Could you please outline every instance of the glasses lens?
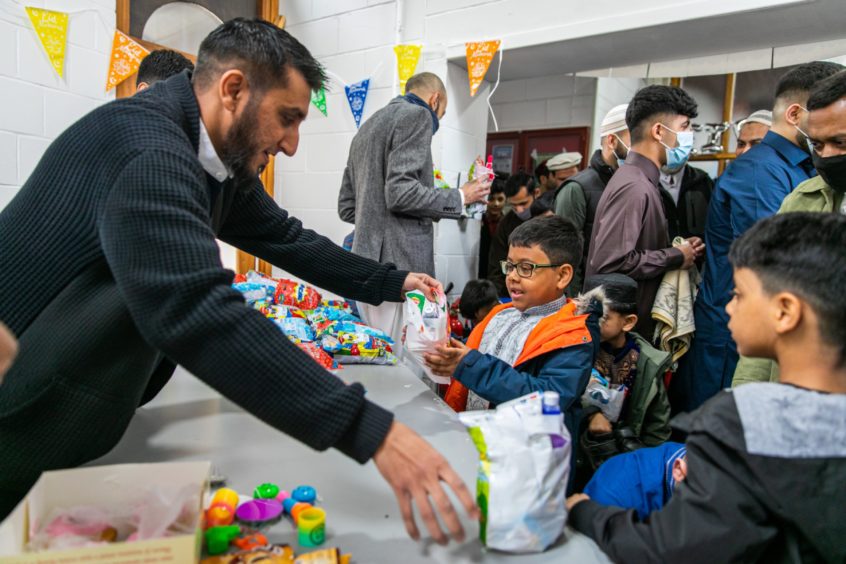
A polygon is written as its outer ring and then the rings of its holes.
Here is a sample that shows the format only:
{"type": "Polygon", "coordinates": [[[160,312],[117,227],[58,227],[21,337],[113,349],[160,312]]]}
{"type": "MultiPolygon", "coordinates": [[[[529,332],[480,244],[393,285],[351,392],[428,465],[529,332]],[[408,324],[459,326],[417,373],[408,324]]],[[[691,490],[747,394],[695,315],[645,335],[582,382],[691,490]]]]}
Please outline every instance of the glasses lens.
{"type": "Polygon", "coordinates": [[[510,263],[507,261],[500,261],[501,269],[501,270],[504,275],[508,275],[514,269],[514,265],[510,263]]]}
{"type": "Polygon", "coordinates": [[[534,264],[528,263],[520,263],[517,265],[518,273],[521,277],[528,278],[532,276],[534,269],[534,264]]]}

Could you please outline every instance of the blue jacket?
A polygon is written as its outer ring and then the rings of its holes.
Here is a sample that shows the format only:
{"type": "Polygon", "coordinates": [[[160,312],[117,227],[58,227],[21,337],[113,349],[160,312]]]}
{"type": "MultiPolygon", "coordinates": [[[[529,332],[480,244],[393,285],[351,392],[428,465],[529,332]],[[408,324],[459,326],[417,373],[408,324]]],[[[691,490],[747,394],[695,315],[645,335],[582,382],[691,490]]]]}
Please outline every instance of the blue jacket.
{"type": "Polygon", "coordinates": [[[630,452],[617,455],[609,459],[600,466],[584,490],[591,499],[600,504],[635,510],[642,521],[652,512],[661,509],[671,498],[675,486],[672,474],[672,467],[675,460],[686,455],[685,447],[682,443],[668,442],[654,448],[643,448],[630,452]]]}

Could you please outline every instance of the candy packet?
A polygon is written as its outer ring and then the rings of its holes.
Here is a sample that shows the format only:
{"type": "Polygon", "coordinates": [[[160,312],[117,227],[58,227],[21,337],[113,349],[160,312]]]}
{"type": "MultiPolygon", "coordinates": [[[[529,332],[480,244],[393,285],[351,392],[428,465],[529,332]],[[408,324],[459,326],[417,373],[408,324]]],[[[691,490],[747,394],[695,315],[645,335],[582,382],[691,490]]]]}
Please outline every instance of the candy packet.
{"type": "Polygon", "coordinates": [[[423,354],[435,351],[435,347],[449,343],[448,315],[445,295],[439,294],[436,302],[428,300],[421,291],[416,290],[407,293],[404,306],[405,328],[405,348],[410,353],[410,357],[420,366],[429,379],[438,384],[449,384],[451,378],[437,376],[425,365],[423,354]]]}
{"type": "Polygon", "coordinates": [[[320,304],[322,298],[318,291],[311,286],[286,279],[280,279],[275,289],[274,298],[277,304],[293,306],[306,310],[312,310],[320,304]]]}

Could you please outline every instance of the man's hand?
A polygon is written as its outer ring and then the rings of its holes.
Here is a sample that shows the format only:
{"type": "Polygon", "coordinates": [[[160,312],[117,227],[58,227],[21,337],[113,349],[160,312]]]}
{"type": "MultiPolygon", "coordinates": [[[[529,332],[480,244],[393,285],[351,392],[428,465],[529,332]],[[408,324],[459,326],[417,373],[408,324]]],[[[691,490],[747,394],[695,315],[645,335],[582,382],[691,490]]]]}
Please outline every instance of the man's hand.
{"type": "Polygon", "coordinates": [[[412,273],[408,274],[403,285],[403,294],[413,290],[419,290],[431,301],[435,301],[438,295],[443,294],[444,290],[442,284],[437,280],[423,273],[412,273]]]}
{"type": "Polygon", "coordinates": [[[600,411],[592,415],[589,421],[589,425],[588,429],[589,433],[596,436],[597,435],[609,434],[613,432],[612,426],[610,422],[600,411]]]}
{"type": "Polygon", "coordinates": [[[490,187],[491,183],[483,179],[475,179],[463,185],[460,189],[464,196],[464,204],[467,205],[478,202],[484,202],[486,197],[490,192],[490,187]]]}
{"type": "Polygon", "coordinates": [[[453,338],[447,346],[438,346],[435,353],[427,353],[423,355],[426,364],[432,371],[435,375],[452,377],[457,367],[463,358],[472,350],[459,341],[453,338]]]}
{"type": "Polygon", "coordinates": [[[566,508],[569,513],[575,505],[583,501],[590,499],[588,495],[583,493],[580,493],[569,496],[566,500],[566,508]]]}
{"type": "Polygon", "coordinates": [[[416,541],[421,536],[414,520],[411,503],[415,503],[431,536],[440,544],[446,544],[448,539],[438,523],[436,510],[453,539],[459,542],[464,541],[464,532],[455,509],[440,482],[448,484],[470,517],[476,519],[481,516],[466,485],[449,465],[445,458],[416,433],[401,423],[394,422],[383,443],[373,458],[375,464],[396,495],[408,534],[416,541]],[[436,509],[432,507],[430,499],[435,502],[436,509]]]}
{"type": "Polygon", "coordinates": [[[684,270],[689,269],[694,265],[695,261],[703,255],[705,251],[705,245],[699,237],[693,237],[686,239],[684,243],[677,247],[684,253],[684,262],[681,268],[684,270]]]}
{"type": "Polygon", "coordinates": [[[2,383],[4,375],[11,366],[18,352],[18,346],[17,341],[9,329],[4,324],[0,323],[0,384],[2,383]]]}

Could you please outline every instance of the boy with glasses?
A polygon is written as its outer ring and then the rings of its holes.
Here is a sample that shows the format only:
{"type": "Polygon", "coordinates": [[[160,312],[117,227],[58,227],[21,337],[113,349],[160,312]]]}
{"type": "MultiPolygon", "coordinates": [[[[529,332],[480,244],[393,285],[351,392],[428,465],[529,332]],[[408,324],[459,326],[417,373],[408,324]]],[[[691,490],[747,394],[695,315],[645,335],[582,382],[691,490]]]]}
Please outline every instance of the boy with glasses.
{"type": "Polygon", "coordinates": [[[454,378],[444,400],[457,411],[487,408],[535,391],[554,391],[559,394],[561,410],[570,434],[574,436],[581,413],[580,398],[586,387],[600,337],[598,324],[603,311],[599,302],[590,303],[587,313],[579,312],[575,303],[564,295],[582,256],[582,235],[571,222],[557,216],[535,218],[519,226],[510,236],[507,259],[500,262],[512,303],[496,306],[470,335],[466,346],[455,340],[447,347],[438,347],[437,352],[424,357],[435,374],[454,378]]]}

